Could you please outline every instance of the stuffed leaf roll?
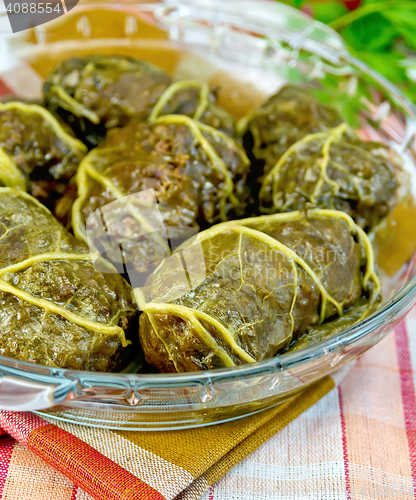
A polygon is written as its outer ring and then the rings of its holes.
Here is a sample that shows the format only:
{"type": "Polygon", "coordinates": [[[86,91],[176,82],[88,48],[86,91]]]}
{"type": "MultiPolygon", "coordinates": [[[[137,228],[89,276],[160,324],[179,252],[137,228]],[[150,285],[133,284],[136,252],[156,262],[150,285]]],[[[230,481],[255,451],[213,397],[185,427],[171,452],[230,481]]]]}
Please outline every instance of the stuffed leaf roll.
{"type": "Polygon", "coordinates": [[[215,105],[216,98],[215,94],[210,88],[208,84],[204,84],[193,80],[180,80],[172,83],[161,96],[152,110],[148,121],[153,122],[157,117],[162,115],[177,114],[185,115],[190,117],[197,121],[216,129],[227,133],[233,135],[235,126],[234,121],[229,113],[215,105]]]}
{"type": "MultiPolygon", "coordinates": [[[[142,219],[147,201],[139,198],[141,193],[153,190],[164,225],[171,228],[191,227],[196,229],[243,212],[248,194],[246,180],[249,164],[243,149],[228,135],[183,115],[167,115],[156,118],[152,125],[133,121],[123,128],[110,131],[105,141],[87,155],[81,164],[76,178],[79,196],[73,205],[72,224],[76,236],[87,242],[86,223],[92,215],[109,203],[119,200],[116,210],[106,211],[107,226],[115,239],[125,239],[127,231],[131,236],[130,244],[140,248],[134,255],[134,268],[141,268],[141,257],[146,254],[157,260],[158,248],[157,242],[148,237],[139,241],[132,237],[143,233],[143,227],[148,234],[155,230],[151,222],[142,219]],[[132,196],[137,193],[137,206],[131,206],[132,196]]],[[[99,230],[89,227],[96,234],[99,230]]]]}
{"type": "Polygon", "coordinates": [[[393,155],[383,144],[359,141],[349,135],[346,124],[341,124],[335,128],[322,132],[301,137],[280,157],[276,164],[263,179],[259,196],[261,210],[266,213],[281,212],[313,207],[327,208],[341,210],[351,215],[358,224],[367,231],[371,231],[385,217],[389,214],[397,203],[397,193],[398,183],[393,155]]]}
{"type": "Polygon", "coordinates": [[[360,141],[333,109],[320,103],[310,92],[300,87],[285,87],[261,107],[244,118],[240,124],[241,131],[245,133],[245,143],[253,162],[251,175],[258,184],[260,212],[273,213],[317,207],[342,210],[352,216],[357,223],[367,231],[371,231],[384,217],[388,215],[397,203],[398,178],[401,165],[398,155],[382,144],[360,141]]]}
{"type": "Polygon", "coordinates": [[[28,104],[16,101],[0,102],[0,185],[8,187],[14,187],[24,190],[29,189],[36,197],[46,201],[51,197],[55,199],[59,191],[63,192],[65,183],[76,173],[79,163],[88,150],[85,145],[67,133],[49,111],[36,104],[28,104]],[[58,189],[61,182],[63,189],[58,189]]]}
{"type": "Polygon", "coordinates": [[[166,73],[154,66],[128,57],[116,56],[92,56],[88,57],[65,60],[58,64],[46,80],[44,86],[44,96],[50,110],[66,110],[71,118],[72,123],[79,119],[86,119],[93,124],[98,125],[103,122],[108,128],[125,125],[130,117],[147,118],[153,108],[162,94],[171,83],[171,79],[166,73]]]}
{"type": "Polygon", "coordinates": [[[45,207],[29,195],[11,188],[0,188],[0,354],[22,360],[54,367],[100,371],[108,371],[114,368],[122,358],[124,349],[130,342],[128,338],[137,332],[136,309],[131,287],[115,272],[101,273],[94,268],[93,257],[85,246],[66,231],[45,207]]]}
{"type": "Polygon", "coordinates": [[[337,211],[316,209],[307,213],[295,212],[228,222],[213,227],[201,233],[198,238],[164,261],[148,278],[145,287],[135,290],[138,303],[143,312],[140,318],[140,339],[147,361],[162,371],[180,372],[231,366],[258,361],[275,355],[316,329],[331,325],[331,321],[356,311],[353,320],[357,321],[367,316],[376,308],[380,297],[380,282],[375,272],[372,246],[366,234],[348,215],[337,211]],[[204,255],[201,260],[200,246],[204,255]]]}
{"type": "Polygon", "coordinates": [[[257,177],[268,173],[274,166],[279,158],[297,139],[299,135],[321,132],[337,126],[343,122],[334,108],[324,105],[312,96],[306,88],[299,86],[291,85],[282,88],[279,92],[272,96],[260,107],[254,110],[240,120],[238,124],[239,131],[244,137],[246,145],[258,171],[257,177]]]}
{"type": "Polygon", "coordinates": [[[163,114],[185,114],[211,126],[232,133],[234,129],[234,122],[229,114],[215,106],[215,96],[209,86],[195,81],[187,81],[173,82],[172,78],[159,68],[143,61],[121,56],[91,56],[62,61],[50,74],[44,85],[44,95],[48,108],[61,114],[81,137],[85,137],[93,146],[96,141],[93,136],[105,136],[106,129],[126,125],[131,118],[145,120],[151,116],[155,118],[163,114]]]}

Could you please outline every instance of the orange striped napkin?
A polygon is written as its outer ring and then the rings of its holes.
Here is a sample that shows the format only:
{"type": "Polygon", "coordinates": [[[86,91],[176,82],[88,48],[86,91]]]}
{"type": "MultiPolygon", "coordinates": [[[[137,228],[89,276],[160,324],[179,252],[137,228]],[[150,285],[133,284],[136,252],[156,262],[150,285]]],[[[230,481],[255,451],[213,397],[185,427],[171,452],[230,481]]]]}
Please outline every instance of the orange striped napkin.
{"type": "MultiPolygon", "coordinates": [[[[335,385],[334,379],[329,375],[303,393],[275,408],[241,420],[210,427],[164,432],[148,432],[118,431],[84,427],[76,424],[52,423],[31,413],[0,411],[0,427],[20,445],[7,438],[0,442],[3,468],[0,472],[0,484],[7,493],[9,482],[16,488],[16,480],[23,491],[27,491],[18,474],[13,480],[14,468],[21,466],[22,445],[69,479],[82,491],[87,493],[97,500],[117,500],[138,499],[155,500],[196,499],[228,471],[277,432],[329,392],[335,385]]],[[[73,498],[73,491],[67,491],[67,497],[61,493],[60,499],[73,498]]],[[[31,499],[44,498],[31,495],[31,499]]],[[[46,484],[42,481],[42,491],[46,484]]],[[[27,457],[27,450],[22,453],[27,457]]]]}

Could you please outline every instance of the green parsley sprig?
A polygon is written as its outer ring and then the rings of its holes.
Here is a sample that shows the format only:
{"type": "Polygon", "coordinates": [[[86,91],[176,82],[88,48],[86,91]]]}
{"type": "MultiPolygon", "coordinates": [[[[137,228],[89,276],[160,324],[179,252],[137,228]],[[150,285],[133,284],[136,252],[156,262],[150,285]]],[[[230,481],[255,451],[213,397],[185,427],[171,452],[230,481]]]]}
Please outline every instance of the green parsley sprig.
{"type": "Polygon", "coordinates": [[[416,103],[416,1],[408,0],[362,0],[360,7],[350,12],[342,1],[294,0],[284,0],[285,2],[311,13],[314,18],[329,25],[341,35],[347,44],[350,52],[394,83],[406,93],[416,103]]]}

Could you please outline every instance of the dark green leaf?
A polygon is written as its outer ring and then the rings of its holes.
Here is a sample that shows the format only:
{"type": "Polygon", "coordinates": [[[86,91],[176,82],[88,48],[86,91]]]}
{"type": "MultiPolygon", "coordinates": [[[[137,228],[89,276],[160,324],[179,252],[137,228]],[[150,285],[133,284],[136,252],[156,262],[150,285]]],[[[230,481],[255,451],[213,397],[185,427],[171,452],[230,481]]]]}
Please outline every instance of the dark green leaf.
{"type": "Polygon", "coordinates": [[[347,43],[356,50],[377,51],[387,50],[391,48],[393,41],[400,35],[397,31],[387,19],[378,13],[374,13],[356,21],[343,30],[342,34],[347,43]]]}
{"type": "Polygon", "coordinates": [[[383,16],[390,21],[393,27],[397,30],[398,34],[402,36],[405,42],[412,48],[416,48],[416,10],[408,9],[395,9],[391,10],[387,10],[383,12],[383,16]]]}
{"type": "Polygon", "coordinates": [[[404,58],[404,55],[394,52],[388,52],[382,53],[366,51],[356,52],[356,55],[374,69],[391,81],[396,82],[405,82],[408,80],[405,69],[402,67],[401,62],[404,58]]]}
{"type": "Polygon", "coordinates": [[[398,86],[416,103],[416,85],[408,67],[402,61],[416,57],[416,1],[406,0],[362,0],[359,8],[348,14],[341,2],[324,2],[320,3],[316,0],[282,0],[288,3],[301,7],[306,5],[313,8],[314,15],[318,20],[340,26],[339,31],[347,43],[351,52],[398,86]],[[342,22],[336,22],[342,18],[342,22]],[[377,13],[373,9],[378,9],[377,13]]]}

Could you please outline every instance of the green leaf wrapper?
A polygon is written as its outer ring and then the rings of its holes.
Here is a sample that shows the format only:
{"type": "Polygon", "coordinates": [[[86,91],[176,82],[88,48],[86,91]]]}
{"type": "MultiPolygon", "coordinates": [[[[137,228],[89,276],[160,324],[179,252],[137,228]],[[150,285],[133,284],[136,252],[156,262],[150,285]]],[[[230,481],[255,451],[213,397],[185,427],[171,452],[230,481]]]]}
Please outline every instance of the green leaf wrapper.
{"type": "Polygon", "coordinates": [[[349,216],[341,212],[326,210],[312,210],[306,214],[301,212],[265,216],[220,224],[200,233],[198,239],[182,247],[173,257],[165,260],[148,279],[145,287],[135,290],[137,301],[143,312],[140,318],[140,339],[147,361],[162,371],[179,372],[228,367],[263,360],[287,349],[292,343],[309,335],[322,339],[340,331],[337,319],[347,318],[342,325],[343,329],[364,318],[376,309],[380,298],[380,283],[375,271],[372,246],[366,234],[349,216]],[[331,324],[337,326],[332,333],[331,324]],[[186,262],[186,272],[182,262],[186,262]]]}
{"type": "MultiPolygon", "coordinates": [[[[86,221],[96,210],[115,200],[121,200],[118,211],[106,212],[108,230],[118,242],[126,239],[124,233],[127,223],[129,234],[134,235],[152,232],[152,222],[142,219],[147,207],[132,206],[129,196],[153,188],[165,227],[180,229],[185,226],[197,229],[201,226],[207,226],[219,220],[226,220],[233,215],[241,215],[245,209],[248,190],[246,184],[249,162],[242,147],[228,135],[184,115],[167,115],[156,118],[153,124],[133,122],[123,128],[111,131],[103,143],[87,155],[81,164],[76,178],[79,195],[73,206],[72,223],[75,235],[87,243],[86,221]],[[119,224],[119,212],[123,208],[127,217],[119,224]]],[[[156,262],[159,254],[164,255],[165,246],[158,244],[158,235],[153,239],[149,236],[143,241],[134,240],[123,242],[124,249],[133,255],[133,264],[136,269],[140,268],[143,254],[151,255],[156,262]]],[[[96,235],[99,228],[90,227],[96,235]]]]}
{"type": "Polygon", "coordinates": [[[398,172],[402,169],[399,156],[383,144],[359,141],[347,125],[342,122],[334,110],[322,104],[305,89],[294,87],[286,87],[259,108],[242,120],[240,127],[245,133],[245,142],[252,160],[252,175],[256,176],[259,184],[259,197],[260,210],[264,213],[274,213],[315,207],[342,210],[352,216],[357,223],[367,231],[371,231],[397,205],[398,172]]]}
{"type": "Polygon", "coordinates": [[[0,185],[8,187],[15,187],[24,191],[29,190],[37,197],[46,202],[56,197],[56,191],[62,193],[68,180],[75,175],[80,162],[87,151],[86,146],[65,131],[57,120],[49,111],[38,105],[14,101],[0,103],[0,185]]]}
{"type": "Polygon", "coordinates": [[[44,95],[49,109],[59,112],[80,137],[85,137],[90,144],[95,145],[105,135],[106,129],[126,125],[131,118],[146,120],[150,116],[154,119],[162,114],[184,114],[213,127],[232,134],[234,130],[234,122],[229,114],[215,106],[215,97],[208,85],[193,81],[174,82],[164,71],[146,62],[122,56],[93,56],[62,61],[47,78],[44,87],[44,95]]]}
{"type": "Polygon", "coordinates": [[[131,288],[120,275],[111,272],[102,274],[93,267],[93,257],[85,246],[66,231],[47,209],[31,196],[11,188],[0,188],[0,354],[22,360],[54,367],[99,371],[110,371],[118,365],[129,342],[128,337],[137,334],[137,313],[131,288]]]}

